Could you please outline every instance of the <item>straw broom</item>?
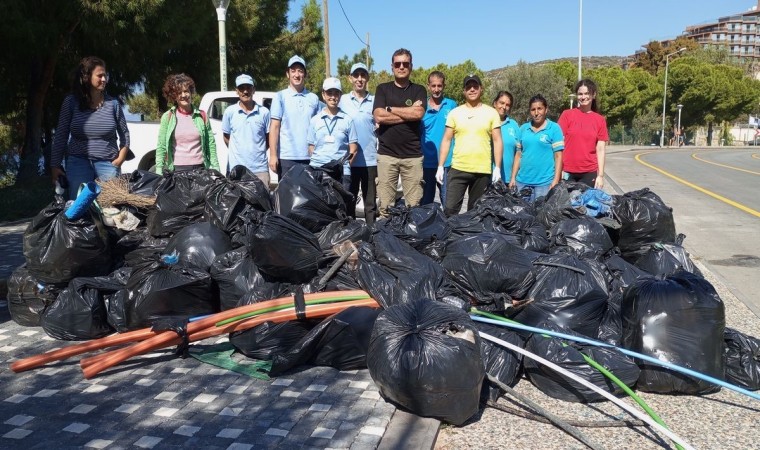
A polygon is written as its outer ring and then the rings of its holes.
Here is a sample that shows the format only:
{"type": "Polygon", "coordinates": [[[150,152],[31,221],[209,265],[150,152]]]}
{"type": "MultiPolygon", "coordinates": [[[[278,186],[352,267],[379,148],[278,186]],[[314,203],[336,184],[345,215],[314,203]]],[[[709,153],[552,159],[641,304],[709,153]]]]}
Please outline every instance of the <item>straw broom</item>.
{"type": "Polygon", "coordinates": [[[156,200],[156,196],[146,196],[130,193],[129,188],[128,179],[123,176],[117,176],[106,181],[96,180],[101,188],[101,192],[97,199],[101,207],[111,207],[119,205],[128,205],[140,208],[147,208],[154,205],[156,200]]]}

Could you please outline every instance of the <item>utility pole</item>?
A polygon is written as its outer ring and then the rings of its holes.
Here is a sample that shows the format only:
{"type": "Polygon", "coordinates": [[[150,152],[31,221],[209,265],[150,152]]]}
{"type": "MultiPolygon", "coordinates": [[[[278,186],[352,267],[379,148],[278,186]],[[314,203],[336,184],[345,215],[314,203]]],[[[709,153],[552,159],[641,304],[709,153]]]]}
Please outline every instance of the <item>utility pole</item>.
{"type": "Polygon", "coordinates": [[[325,67],[325,77],[328,78],[331,76],[331,70],[329,37],[329,31],[328,8],[328,0],[323,0],[323,12],[324,32],[323,30],[324,38],[324,45],[325,67]]]}
{"type": "Polygon", "coordinates": [[[367,32],[366,37],[366,63],[368,70],[371,70],[370,63],[370,36],[369,32],[367,32]]]}

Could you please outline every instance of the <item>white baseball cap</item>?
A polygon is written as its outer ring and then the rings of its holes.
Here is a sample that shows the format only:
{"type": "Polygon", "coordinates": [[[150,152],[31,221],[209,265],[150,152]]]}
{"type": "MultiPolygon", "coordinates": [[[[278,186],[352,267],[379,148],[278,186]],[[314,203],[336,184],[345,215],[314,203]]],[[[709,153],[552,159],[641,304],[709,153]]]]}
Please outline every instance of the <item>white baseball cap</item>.
{"type": "Polygon", "coordinates": [[[354,64],[353,64],[350,70],[349,74],[354,75],[355,71],[360,69],[365,71],[365,72],[369,73],[369,71],[367,67],[364,63],[359,62],[354,64]]]}
{"type": "Polygon", "coordinates": [[[242,85],[246,85],[246,84],[250,85],[255,86],[255,82],[253,78],[249,75],[245,74],[240,74],[242,75],[237,76],[235,81],[236,83],[236,87],[240,87],[242,85]]]}
{"type": "Polygon", "coordinates": [[[323,83],[322,88],[325,92],[331,89],[336,89],[342,92],[342,90],[341,83],[339,79],[334,77],[330,77],[325,79],[323,83]]]}
{"type": "Polygon", "coordinates": [[[292,67],[294,64],[299,63],[305,68],[306,66],[305,60],[300,56],[296,55],[294,55],[289,59],[288,64],[288,68],[292,67]]]}

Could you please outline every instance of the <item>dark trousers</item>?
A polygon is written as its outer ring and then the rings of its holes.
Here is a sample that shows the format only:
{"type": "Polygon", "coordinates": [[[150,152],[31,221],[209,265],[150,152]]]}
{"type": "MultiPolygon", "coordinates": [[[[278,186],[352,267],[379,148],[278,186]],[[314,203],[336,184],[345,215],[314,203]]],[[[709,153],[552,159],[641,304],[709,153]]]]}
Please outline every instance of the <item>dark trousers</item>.
{"type": "MultiPolygon", "coordinates": [[[[358,200],[358,195],[360,188],[362,193],[365,220],[368,225],[372,225],[375,221],[377,207],[376,204],[376,188],[377,166],[372,166],[368,167],[351,167],[350,187],[349,190],[358,200]]],[[[349,215],[355,218],[356,212],[356,203],[349,206],[349,215]]]]}
{"type": "Polygon", "coordinates": [[[447,174],[450,168],[446,167],[444,170],[443,184],[438,185],[435,176],[436,176],[437,168],[423,168],[423,179],[424,183],[422,199],[420,203],[422,205],[433,203],[435,199],[436,188],[439,188],[439,200],[442,206],[445,206],[447,174]]]}
{"type": "Polygon", "coordinates": [[[568,172],[568,176],[567,180],[570,181],[583,183],[589,186],[589,187],[594,188],[597,175],[596,171],[592,172],[580,173],[572,173],[568,172]]]}
{"type": "Polygon", "coordinates": [[[447,178],[447,185],[446,202],[444,212],[447,217],[458,214],[461,209],[465,193],[467,193],[468,197],[467,210],[471,209],[475,203],[483,194],[487,188],[491,180],[491,174],[469,173],[450,168],[447,178]]]}
{"type": "Polygon", "coordinates": [[[278,180],[281,180],[284,174],[285,174],[294,166],[299,164],[304,165],[308,165],[311,160],[286,160],[280,159],[277,170],[278,180]]]}

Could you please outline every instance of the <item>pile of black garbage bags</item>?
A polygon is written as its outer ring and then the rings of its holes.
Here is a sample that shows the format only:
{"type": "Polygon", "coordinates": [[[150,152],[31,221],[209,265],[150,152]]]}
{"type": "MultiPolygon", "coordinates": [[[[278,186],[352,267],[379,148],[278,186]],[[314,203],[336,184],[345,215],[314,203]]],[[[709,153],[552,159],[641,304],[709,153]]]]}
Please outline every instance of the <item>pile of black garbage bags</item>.
{"type": "Polygon", "coordinates": [[[12,318],[21,325],[40,326],[55,339],[84,340],[150,326],[166,320],[180,321],[270,299],[319,291],[366,290],[382,308],[349,308],[324,320],[303,319],[279,324],[267,323],[230,335],[230,342],[245,356],[272,361],[273,377],[303,365],[326,365],[341,370],[368,368],[384,398],[412,412],[460,425],[473,416],[484,401],[496,399],[505,392],[498,385],[513,386],[524,378],[551,397],[574,402],[600,401],[598,394],[532,360],[481,337],[485,333],[543,357],[617,395],[620,389],[583,361],[590,356],[629,386],[643,391],[674,394],[703,394],[716,391],[716,386],[624,355],[614,348],[601,348],[473,321],[470,308],[505,317],[525,325],[603,341],[752,389],[760,389],[760,341],[725,326],[724,305],[712,285],[702,277],[682,245],[684,236],[676,233],[672,210],[649,188],[613,196],[573,183],[561,183],[534,204],[528,204],[501,182],[491,186],[472,210],[446,219],[439,205],[391,208],[389,216],[371,226],[347,216],[347,205],[356,200],[341,185],[319,170],[297,166],[287,173],[273,192],[245,168],[235,167],[228,178],[210,169],[158,175],[137,171],[128,177],[133,193],[157,196],[155,206],[145,209],[130,207],[142,225],[129,233],[104,225],[96,205],[77,221],[65,218],[63,200],[56,200],[31,221],[23,239],[26,263],[15,271],[9,283],[9,307],[12,318]],[[332,274],[327,273],[347,247],[354,253],[332,274]]]}

